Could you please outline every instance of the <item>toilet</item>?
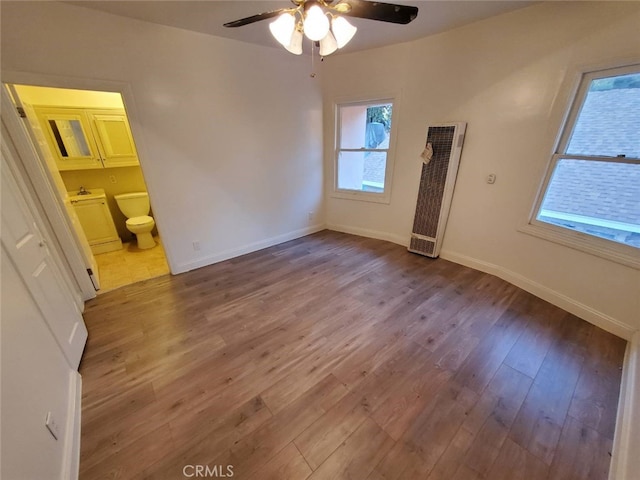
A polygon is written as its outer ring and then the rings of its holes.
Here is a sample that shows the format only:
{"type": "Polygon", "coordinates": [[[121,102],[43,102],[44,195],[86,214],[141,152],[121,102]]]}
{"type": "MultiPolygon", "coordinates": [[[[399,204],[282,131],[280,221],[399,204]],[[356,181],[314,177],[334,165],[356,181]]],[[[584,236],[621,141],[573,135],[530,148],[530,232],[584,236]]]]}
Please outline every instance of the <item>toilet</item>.
{"type": "Polygon", "coordinates": [[[147,192],[135,192],[116,195],[114,197],[121,212],[127,217],[126,224],[127,229],[136,235],[138,248],[143,249],[153,248],[156,244],[151,234],[151,232],[155,224],[154,219],[148,215],[150,208],[149,198],[147,192]]]}

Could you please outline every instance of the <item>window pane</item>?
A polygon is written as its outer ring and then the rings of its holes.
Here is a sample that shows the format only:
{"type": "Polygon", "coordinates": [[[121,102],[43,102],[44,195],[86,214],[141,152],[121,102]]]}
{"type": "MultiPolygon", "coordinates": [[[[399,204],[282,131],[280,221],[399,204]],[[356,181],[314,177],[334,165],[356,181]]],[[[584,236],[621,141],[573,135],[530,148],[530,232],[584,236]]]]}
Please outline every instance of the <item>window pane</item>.
{"type": "Polygon", "coordinates": [[[338,189],[344,189],[380,193],[384,193],[384,186],[387,152],[340,152],[338,159],[338,189]]]}
{"type": "Polygon", "coordinates": [[[640,73],[595,79],[591,83],[583,105],[579,114],[566,151],[567,154],[604,156],[611,156],[626,155],[626,157],[640,158],[640,73]]]}
{"type": "Polygon", "coordinates": [[[340,106],[340,123],[341,127],[340,138],[340,148],[347,149],[374,148],[387,149],[389,145],[389,134],[391,127],[392,104],[383,104],[379,105],[362,105],[340,106]]]}
{"type": "Polygon", "coordinates": [[[538,214],[538,220],[581,232],[640,248],[640,165],[619,163],[581,160],[561,159],[557,164],[538,214]]]}

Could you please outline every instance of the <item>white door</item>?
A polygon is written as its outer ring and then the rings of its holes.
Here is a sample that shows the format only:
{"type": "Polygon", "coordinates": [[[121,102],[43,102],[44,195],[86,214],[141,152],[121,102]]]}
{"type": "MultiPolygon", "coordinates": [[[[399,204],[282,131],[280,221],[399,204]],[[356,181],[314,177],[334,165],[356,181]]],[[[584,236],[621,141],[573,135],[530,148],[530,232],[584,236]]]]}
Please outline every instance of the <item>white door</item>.
{"type": "Polygon", "coordinates": [[[50,151],[47,135],[34,115],[24,118],[18,116],[16,107],[23,108],[18,94],[11,85],[1,84],[0,89],[2,104],[2,117],[3,135],[2,142],[5,142],[5,128],[17,152],[18,157],[34,187],[35,194],[61,247],[74,279],[80,289],[76,303],[95,297],[95,291],[99,289],[98,269],[95,259],[70,202],[62,179],[56,165],[55,154],[50,151]],[[9,94],[11,89],[15,104],[9,94]]]}
{"type": "Polygon", "coordinates": [[[87,338],[87,330],[82,317],[47,246],[46,242],[36,223],[36,217],[29,208],[5,158],[10,153],[2,147],[1,158],[2,173],[1,178],[1,240],[16,267],[37,303],[53,334],[73,369],[77,370],[87,338]]]}

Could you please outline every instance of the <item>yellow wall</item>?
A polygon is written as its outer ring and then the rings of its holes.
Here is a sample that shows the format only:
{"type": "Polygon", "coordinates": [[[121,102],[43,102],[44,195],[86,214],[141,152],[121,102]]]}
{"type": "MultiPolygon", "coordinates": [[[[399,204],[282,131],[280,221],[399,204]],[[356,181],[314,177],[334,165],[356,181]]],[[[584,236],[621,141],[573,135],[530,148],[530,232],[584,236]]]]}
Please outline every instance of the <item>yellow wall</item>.
{"type": "Polygon", "coordinates": [[[67,191],[71,193],[78,192],[81,186],[88,190],[95,188],[100,188],[104,189],[107,196],[108,205],[120,237],[124,241],[128,241],[134,237],[132,233],[128,231],[125,224],[126,218],[120,211],[114,198],[117,194],[143,191],[147,191],[140,167],[120,167],[117,168],[65,171],[60,172],[67,191]],[[111,183],[114,178],[117,183],[111,183]]]}
{"type": "Polygon", "coordinates": [[[91,91],[55,88],[21,85],[14,85],[22,102],[34,105],[74,107],[113,108],[125,108],[120,93],[91,91]]]}

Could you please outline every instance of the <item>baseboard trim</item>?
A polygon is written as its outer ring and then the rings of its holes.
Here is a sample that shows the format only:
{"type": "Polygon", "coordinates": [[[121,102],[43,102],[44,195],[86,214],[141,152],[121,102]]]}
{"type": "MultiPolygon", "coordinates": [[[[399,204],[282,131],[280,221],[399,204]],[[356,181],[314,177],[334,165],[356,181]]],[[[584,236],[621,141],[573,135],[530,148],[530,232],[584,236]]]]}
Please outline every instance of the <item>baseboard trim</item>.
{"type": "Polygon", "coordinates": [[[614,438],[611,464],[608,480],[632,480],[636,479],[640,470],[640,459],[637,454],[640,450],[640,332],[635,332],[628,344],[624,362],[614,438]]]}
{"type": "Polygon", "coordinates": [[[398,235],[392,234],[385,232],[337,224],[327,224],[326,228],[330,230],[345,233],[356,235],[364,237],[387,241],[406,247],[409,245],[409,238],[402,237],[398,235]]]}
{"type": "Polygon", "coordinates": [[[68,417],[64,450],[64,458],[62,478],[66,480],[78,480],[79,476],[80,447],[81,431],[81,410],[82,388],[82,376],[75,370],[70,372],[68,417]]]}
{"type": "Polygon", "coordinates": [[[327,227],[323,224],[316,225],[297,230],[248,244],[210,256],[200,258],[190,262],[178,264],[176,271],[171,273],[178,274],[217,263],[279,244],[315,233],[323,230],[327,227]]]}
{"type": "Polygon", "coordinates": [[[629,341],[636,330],[634,328],[608,315],[549,288],[503,267],[469,257],[452,251],[442,250],[440,254],[441,258],[478,270],[494,275],[524,290],[605,330],[629,341]]]}

